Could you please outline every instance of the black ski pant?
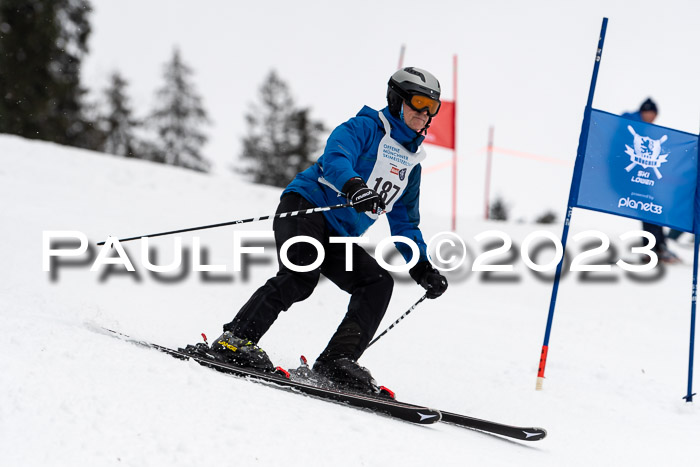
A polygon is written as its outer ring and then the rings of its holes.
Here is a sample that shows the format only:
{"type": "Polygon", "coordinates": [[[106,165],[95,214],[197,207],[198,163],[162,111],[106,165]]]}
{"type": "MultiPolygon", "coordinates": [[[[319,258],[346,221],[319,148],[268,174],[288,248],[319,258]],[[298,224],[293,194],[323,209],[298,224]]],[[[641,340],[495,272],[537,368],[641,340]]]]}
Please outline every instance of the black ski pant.
{"type": "Polygon", "coordinates": [[[659,253],[666,248],[665,233],[664,235],[663,227],[658,225],[646,222],[642,222],[642,229],[650,233],[655,237],[656,241],[653,251],[659,253]]]}
{"type": "MultiPolygon", "coordinates": [[[[345,357],[358,360],[374,335],[387,309],[393,291],[393,278],[358,244],[352,244],[352,271],[346,271],[346,245],[342,243],[329,243],[330,234],[323,213],[316,213],[276,218],[273,223],[279,266],[279,271],[254,293],[232,321],[224,326],[224,331],[230,331],[236,336],[258,342],[271,326],[282,310],[286,311],[293,304],[309,297],[315,288],[322,274],[351,296],[347,312],[339,327],[318,359],[326,361],[345,357]],[[280,249],[286,240],[300,235],[312,237],[320,242],[325,252],[325,258],[320,267],[308,272],[296,272],[286,267],[280,260],[280,249]]],[[[304,266],[312,264],[317,258],[317,249],[307,242],[299,242],[288,248],[287,257],[293,265],[304,266]]],[[[288,193],[281,198],[277,213],[313,208],[312,204],[297,193],[288,193]]]]}

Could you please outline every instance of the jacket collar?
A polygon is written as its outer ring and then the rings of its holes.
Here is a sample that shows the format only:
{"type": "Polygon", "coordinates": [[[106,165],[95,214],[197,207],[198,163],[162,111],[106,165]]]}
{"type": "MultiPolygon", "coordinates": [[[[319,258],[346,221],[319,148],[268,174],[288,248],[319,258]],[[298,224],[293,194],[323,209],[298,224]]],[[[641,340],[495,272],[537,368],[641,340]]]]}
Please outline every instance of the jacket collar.
{"type": "MultiPolygon", "coordinates": [[[[384,107],[381,111],[387,119],[391,127],[391,134],[390,136],[411,152],[416,152],[424,139],[424,136],[409,128],[404,121],[393,116],[389,111],[388,107],[384,107]]],[[[376,111],[365,105],[362,110],[358,113],[358,116],[367,116],[374,119],[382,127],[384,127],[376,111]]]]}

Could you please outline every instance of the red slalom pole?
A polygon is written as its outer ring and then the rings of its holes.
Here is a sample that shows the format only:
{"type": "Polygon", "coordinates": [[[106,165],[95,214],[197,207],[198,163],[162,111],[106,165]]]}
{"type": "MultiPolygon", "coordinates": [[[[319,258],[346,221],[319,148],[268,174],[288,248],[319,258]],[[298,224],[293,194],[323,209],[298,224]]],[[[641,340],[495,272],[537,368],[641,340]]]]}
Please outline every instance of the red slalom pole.
{"type": "Polygon", "coordinates": [[[487,151],[487,162],[485,180],[485,212],[484,219],[487,220],[490,218],[490,185],[491,181],[492,161],[493,147],[494,127],[490,125],[489,129],[489,133],[487,151]]]}
{"type": "Polygon", "coordinates": [[[453,57],[453,82],[454,92],[453,99],[454,103],[453,112],[454,112],[453,125],[454,142],[452,164],[452,231],[456,232],[457,198],[457,111],[458,107],[457,102],[457,63],[458,61],[456,53],[453,57]]]}

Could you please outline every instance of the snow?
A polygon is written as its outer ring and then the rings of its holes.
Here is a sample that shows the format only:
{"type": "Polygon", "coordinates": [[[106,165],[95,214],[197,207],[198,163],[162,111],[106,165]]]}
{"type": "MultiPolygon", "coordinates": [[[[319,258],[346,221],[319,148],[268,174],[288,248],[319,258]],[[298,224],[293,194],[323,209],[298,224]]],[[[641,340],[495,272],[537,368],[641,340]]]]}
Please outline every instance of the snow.
{"type": "MultiPolygon", "coordinates": [[[[232,272],[233,230],[270,230],[269,221],[182,235],[183,245],[191,249],[193,236],[199,236],[209,264],[227,265],[227,273],[212,273],[218,280],[206,279],[189,267],[178,273],[153,274],[141,266],[139,241],[123,244],[138,273],[124,273],[123,268],[90,270],[97,248],[49,272],[42,271],[42,231],[83,231],[93,244],[111,235],[123,237],[274,213],[280,189],[253,185],[229,175],[212,176],[4,135],[0,136],[1,257],[4,266],[0,274],[0,454],[3,465],[34,466],[114,465],[161,466],[228,464],[281,465],[499,465],[544,466],[635,465],[639,466],[692,464],[699,455],[700,415],[694,404],[685,403],[691,287],[691,251],[672,244],[687,264],[655,270],[660,277],[643,281],[615,267],[603,282],[569,272],[560,285],[544,390],[534,391],[535,381],[552,283],[538,279],[516,256],[514,273],[495,273],[492,278],[511,277],[510,281],[486,280],[481,272],[451,273],[449,290],[440,300],[425,301],[363,356],[361,362],[404,400],[507,423],[545,427],[550,435],[538,443],[520,443],[446,425],[417,426],[229,377],[95,332],[95,327],[105,326],[173,347],[198,340],[200,331],[214,338],[253,291],[276,270],[270,243],[244,275],[232,272]]],[[[314,360],[343,316],[348,297],[325,279],[309,299],[284,313],[260,343],[278,365],[294,368],[301,353],[314,360]]],[[[619,234],[640,228],[637,221],[575,210],[571,235],[590,229],[605,231],[622,256],[629,257],[619,234]]],[[[423,186],[423,230],[427,238],[450,226],[447,214],[432,207],[446,194],[442,176],[426,174],[423,186]]],[[[457,230],[473,253],[483,247],[473,236],[493,228],[508,233],[517,245],[540,225],[488,222],[461,216],[457,230]]],[[[421,297],[421,289],[399,273],[392,302],[380,329],[384,329],[421,297]]],[[[167,264],[173,257],[173,239],[165,237],[152,240],[156,264],[167,264]]],[[[389,232],[384,220],[368,232],[374,244],[389,232]]],[[[545,227],[560,236],[560,224],[545,227]]],[[[582,248],[570,239],[574,254],[582,248]]]]}

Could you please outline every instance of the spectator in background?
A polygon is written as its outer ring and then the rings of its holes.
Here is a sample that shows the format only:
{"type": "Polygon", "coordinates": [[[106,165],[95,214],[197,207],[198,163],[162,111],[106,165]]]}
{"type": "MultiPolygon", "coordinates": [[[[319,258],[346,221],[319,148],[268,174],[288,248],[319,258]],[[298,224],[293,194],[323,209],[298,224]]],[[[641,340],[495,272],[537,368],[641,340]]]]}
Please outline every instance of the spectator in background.
{"type": "MultiPolygon", "coordinates": [[[[688,240],[688,242],[679,242],[679,237],[685,233],[685,232],[673,229],[672,228],[667,236],[668,239],[676,241],[678,245],[683,246],[693,245],[694,240],[688,240]]],[[[691,233],[691,238],[695,238],[693,237],[691,233]]]]}
{"type": "MultiPolygon", "coordinates": [[[[642,222],[643,229],[653,235],[656,239],[656,243],[653,249],[661,262],[670,264],[680,262],[679,258],[667,248],[666,239],[662,226],[646,222],[642,222]]],[[[651,98],[647,98],[641,105],[639,111],[635,112],[627,113],[622,114],[622,117],[637,121],[648,123],[653,123],[658,115],[658,109],[656,104],[651,98]]]]}

